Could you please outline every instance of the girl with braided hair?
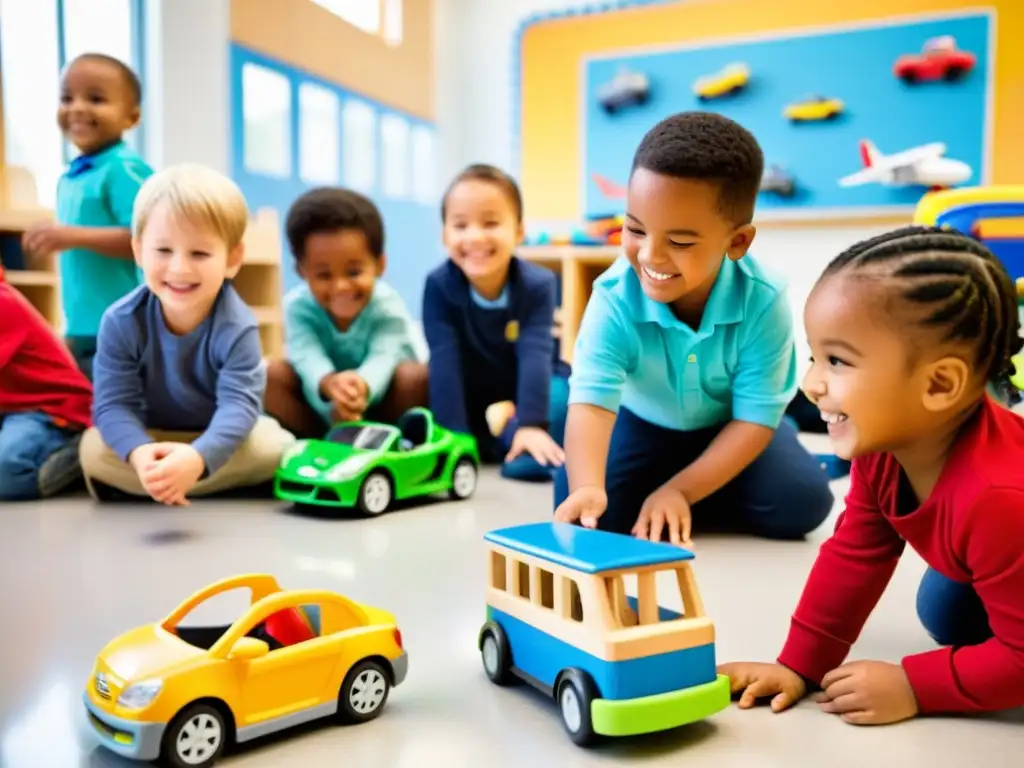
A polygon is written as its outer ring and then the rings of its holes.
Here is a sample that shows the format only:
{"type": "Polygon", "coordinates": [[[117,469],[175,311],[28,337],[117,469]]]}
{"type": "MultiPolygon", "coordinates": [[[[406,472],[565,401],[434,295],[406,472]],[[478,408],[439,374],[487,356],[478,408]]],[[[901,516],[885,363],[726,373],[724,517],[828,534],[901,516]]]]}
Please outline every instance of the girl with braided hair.
{"type": "Polygon", "coordinates": [[[722,665],[744,709],[765,698],[776,712],[790,707],[812,689],[822,710],[855,724],[886,724],[925,714],[994,711],[1024,706],[1024,472],[1024,419],[992,400],[987,387],[1005,388],[1021,345],[1015,287],[1003,267],[983,244],[957,231],[911,226],[855,245],[829,265],[808,298],[804,314],[813,360],[802,389],[820,411],[839,456],[852,460],[851,486],[832,537],[823,544],[792,619],[789,635],[776,664],[736,663],[722,665]],[[871,661],[843,662],[887,585],[908,543],[929,565],[918,591],[917,616],[939,647],[904,657],[900,664],[871,661]]]}

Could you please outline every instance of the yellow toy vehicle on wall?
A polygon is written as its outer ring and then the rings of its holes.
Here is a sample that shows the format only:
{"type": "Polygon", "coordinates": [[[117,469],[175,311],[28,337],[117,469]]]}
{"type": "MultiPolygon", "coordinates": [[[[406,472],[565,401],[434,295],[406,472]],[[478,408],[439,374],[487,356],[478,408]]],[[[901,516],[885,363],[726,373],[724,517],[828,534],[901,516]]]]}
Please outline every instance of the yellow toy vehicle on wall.
{"type": "Polygon", "coordinates": [[[88,719],[104,747],[134,760],[156,760],[174,768],[210,768],[228,744],[243,742],[330,715],[357,724],[379,716],[392,688],[404,682],[409,662],[393,615],[326,590],[282,590],[271,575],[251,574],[224,579],[196,592],[162,621],[133,629],[110,642],[99,654],[83,697],[88,719]],[[183,622],[201,603],[235,589],[248,590],[252,598],[248,609],[230,626],[188,626],[183,622]]]}
{"type": "Polygon", "coordinates": [[[718,72],[699,78],[694,84],[693,89],[695,94],[700,101],[705,101],[726,96],[737,94],[749,85],[751,73],[748,66],[744,63],[731,63],[718,72]]]}
{"type": "Polygon", "coordinates": [[[793,122],[811,122],[835,119],[842,115],[845,109],[844,102],[837,98],[815,95],[810,95],[797,102],[787,105],[784,110],[784,116],[793,122]]]}

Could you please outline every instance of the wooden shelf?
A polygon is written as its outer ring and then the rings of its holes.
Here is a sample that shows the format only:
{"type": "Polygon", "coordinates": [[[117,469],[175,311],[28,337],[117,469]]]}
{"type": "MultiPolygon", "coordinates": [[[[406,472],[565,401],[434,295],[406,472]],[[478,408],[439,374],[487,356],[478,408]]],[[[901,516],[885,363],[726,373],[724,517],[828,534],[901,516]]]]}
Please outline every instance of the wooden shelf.
{"type": "Polygon", "coordinates": [[[5,279],[7,283],[15,287],[49,287],[56,288],[58,280],[57,276],[53,271],[37,270],[11,270],[5,272],[5,279]]]}
{"type": "Polygon", "coordinates": [[[525,260],[544,266],[560,274],[562,285],[561,305],[559,314],[561,329],[561,349],[563,359],[571,363],[573,350],[584,311],[591,294],[594,280],[612,264],[621,252],[620,246],[528,246],[517,249],[517,255],[525,260]]]}

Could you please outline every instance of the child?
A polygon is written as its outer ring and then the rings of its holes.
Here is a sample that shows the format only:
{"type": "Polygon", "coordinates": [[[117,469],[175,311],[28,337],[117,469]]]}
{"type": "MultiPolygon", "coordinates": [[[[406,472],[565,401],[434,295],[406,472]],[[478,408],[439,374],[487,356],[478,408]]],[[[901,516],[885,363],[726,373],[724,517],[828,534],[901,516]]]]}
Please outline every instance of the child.
{"type": "Polygon", "coordinates": [[[1014,370],[1011,359],[1022,347],[1014,286],[1002,265],[979,241],[949,230],[911,226],[858,244],[832,261],[808,298],[804,316],[814,363],[802,383],[809,399],[819,407],[839,456],[853,460],[850,491],[832,537],[822,545],[793,618],[790,633],[776,664],[733,663],[721,666],[744,708],[767,696],[776,712],[791,706],[816,686],[821,709],[858,725],[892,723],[922,714],[994,711],[1024,706],[1024,481],[1019,470],[1024,459],[1024,420],[986,395],[986,383],[1004,385],[1014,370]],[[899,665],[871,660],[842,663],[890,579],[907,544],[929,565],[917,595],[917,615],[941,648],[906,656],[899,665]]]}
{"type": "Polygon", "coordinates": [[[455,178],[442,200],[443,241],[450,258],[427,276],[423,302],[424,329],[430,351],[429,369],[430,405],[440,424],[476,436],[484,461],[503,462],[502,475],[521,480],[550,481],[552,469],[565,461],[561,445],[567,397],[567,366],[560,361],[553,334],[556,280],[549,270],[514,257],[514,249],[523,241],[523,205],[519,188],[511,177],[490,165],[471,165],[455,178]],[[488,423],[488,406],[512,402],[514,409],[488,423]]]}
{"type": "Polygon", "coordinates": [[[0,375],[0,501],[30,500],[54,495],[79,477],[80,471],[77,456],[77,442],[81,432],[91,424],[92,391],[89,382],[78,369],[68,350],[55,335],[39,312],[15,289],[3,281],[3,270],[0,266],[0,375]]]}
{"type": "Polygon", "coordinates": [[[140,122],[141,86],[138,78],[127,65],[107,55],[88,53],[75,58],[64,70],[57,119],[66,139],[80,151],[61,179],[57,191],[56,222],[35,227],[26,233],[22,242],[27,253],[39,256],[60,251],[61,296],[65,320],[65,339],[84,373],[91,378],[91,367],[101,315],[110,305],[136,288],[140,283],[132,253],[130,228],[133,202],[141,185],[153,171],[123,140],[123,134],[140,122]]]}
{"type": "Polygon", "coordinates": [[[333,422],[364,419],[395,423],[407,409],[427,404],[427,366],[417,361],[411,333],[411,320],[400,294],[379,278],[385,269],[384,226],[378,210],[371,200],[351,190],[319,187],[304,194],[291,205],[286,222],[287,237],[300,274],[306,282],[286,296],[286,333],[288,361],[277,361],[269,367],[266,410],[301,437],[321,438],[333,422]]]}
{"type": "Polygon", "coordinates": [[[752,219],[763,167],[763,155],[753,135],[734,122],[717,114],[690,112],[670,116],[649,131],[636,151],[628,185],[622,258],[596,281],[578,334],[566,434],[567,472],[556,480],[556,519],[657,540],[665,534],[674,544],[689,542],[692,515],[703,525],[739,529],[765,538],[798,539],[822,524],[833,504],[827,477],[781,417],[796,390],[796,366],[791,311],[784,287],[746,254],[755,235],[752,219]]]}
{"type": "Polygon", "coordinates": [[[107,309],[100,324],[95,369],[94,427],[84,434],[79,452],[87,487],[94,499],[103,497],[107,486],[130,495],[151,497],[164,504],[185,505],[190,497],[270,481],[292,437],[273,420],[259,415],[266,379],[256,321],[230,281],[241,267],[248,214],[245,200],[232,181],[202,166],[182,165],[152,175],[139,192],[133,215],[133,246],[146,283],[107,309]]]}

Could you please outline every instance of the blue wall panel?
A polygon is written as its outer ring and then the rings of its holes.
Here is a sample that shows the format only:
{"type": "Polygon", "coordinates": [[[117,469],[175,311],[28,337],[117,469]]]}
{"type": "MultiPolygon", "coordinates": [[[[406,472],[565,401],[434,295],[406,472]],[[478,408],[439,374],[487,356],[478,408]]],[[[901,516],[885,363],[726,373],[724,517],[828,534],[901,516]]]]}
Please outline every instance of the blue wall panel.
{"type": "Polygon", "coordinates": [[[708,46],[594,59],[586,62],[583,185],[587,215],[606,215],[621,208],[621,202],[604,197],[592,179],[595,172],[621,185],[628,176],[632,155],[645,132],[663,117],[682,110],[709,109],[735,119],[754,133],[764,149],[767,163],[778,163],[793,174],[802,192],[790,200],[762,193],[759,210],[812,209],[882,209],[915,204],[923,189],[892,188],[874,184],[850,188],[839,187],[838,179],[861,168],[858,140],[871,138],[883,153],[890,154],[928,142],[943,141],[948,145],[946,156],[969,163],[975,174],[966,184],[982,183],[988,114],[990,17],[984,13],[964,16],[708,46]],[[977,55],[977,67],[961,82],[906,85],[892,75],[892,66],[899,55],[920,52],[924,40],[941,35],[954,35],[959,48],[977,55]],[[600,106],[595,93],[623,67],[648,74],[651,84],[651,100],[644,106],[606,115],[600,106]],[[697,77],[716,72],[731,62],[747,62],[753,75],[748,89],[734,97],[700,103],[691,89],[697,77]],[[844,100],[847,112],[836,121],[793,124],[783,117],[784,106],[815,93],[844,100]]]}
{"type": "MultiPolygon", "coordinates": [[[[351,97],[371,106],[377,113],[377,185],[369,195],[379,207],[385,224],[387,264],[384,279],[400,293],[414,318],[420,318],[422,289],[426,275],[444,256],[440,241],[441,231],[438,199],[427,204],[410,199],[397,199],[386,196],[380,191],[381,159],[380,117],[389,114],[400,116],[412,127],[420,126],[435,130],[431,123],[398,111],[284,63],[234,43],[231,48],[231,86],[232,116],[231,125],[232,175],[245,195],[252,211],[265,206],[279,211],[283,228],[287,209],[296,198],[312,186],[299,177],[299,87],[302,82],[311,83],[334,92],[342,103],[351,97]],[[291,173],[285,178],[255,173],[245,168],[242,72],[248,62],[271,70],[286,77],[291,87],[290,131],[291,173]]],[[[282,230],[282,243],[284,251],[284,292],[301,283],[282,230]]],[[[339,167],[340,186],[345,186],[345,168],[339,167]]]]}

